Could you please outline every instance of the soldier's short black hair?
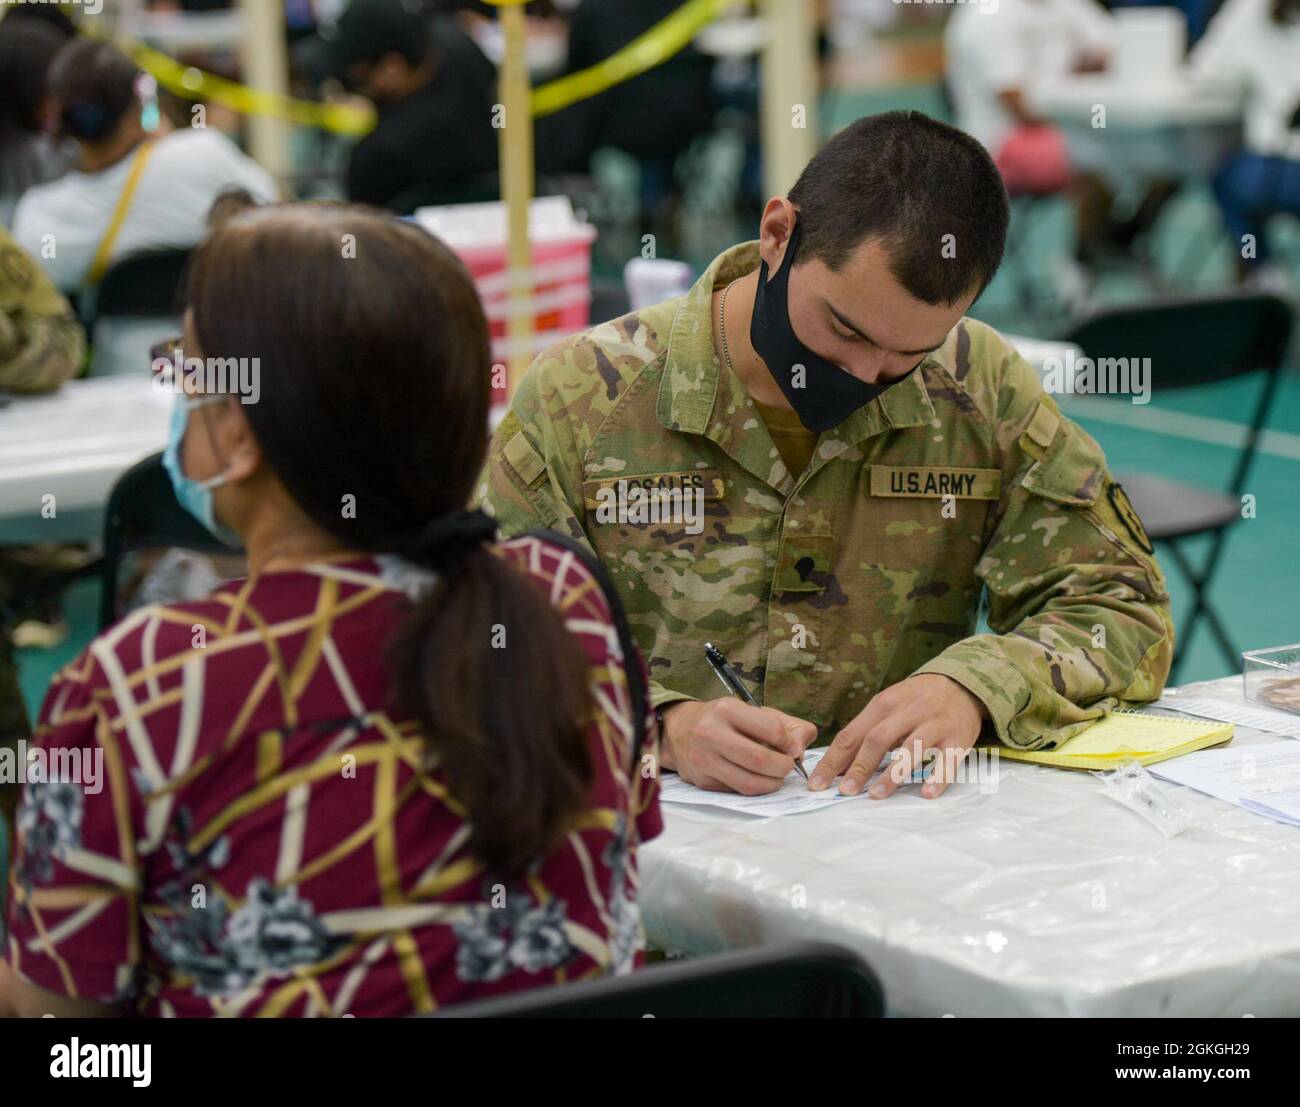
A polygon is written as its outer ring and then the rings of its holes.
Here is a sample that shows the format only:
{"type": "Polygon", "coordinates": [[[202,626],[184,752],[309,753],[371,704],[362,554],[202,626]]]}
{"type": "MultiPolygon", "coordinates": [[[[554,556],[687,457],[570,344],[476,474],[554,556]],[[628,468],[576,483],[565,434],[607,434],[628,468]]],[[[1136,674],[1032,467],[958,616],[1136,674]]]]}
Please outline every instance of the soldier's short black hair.
{"type": "Polygon", "coordinates": [[[1004,252],[1009,216],[1007,194],[999,172],[984,147],[974,137],[916,111],[896,111],[860,118],[830,139],[807,165],[787,197],[799,209],[802,226],[799,259],[817,258],[836,271],[864,240],[879,237],[890,258],[892,274],[911,295],[928,304],[951,304],[973,289],[982,292],[998,269],[1004,252]]]}

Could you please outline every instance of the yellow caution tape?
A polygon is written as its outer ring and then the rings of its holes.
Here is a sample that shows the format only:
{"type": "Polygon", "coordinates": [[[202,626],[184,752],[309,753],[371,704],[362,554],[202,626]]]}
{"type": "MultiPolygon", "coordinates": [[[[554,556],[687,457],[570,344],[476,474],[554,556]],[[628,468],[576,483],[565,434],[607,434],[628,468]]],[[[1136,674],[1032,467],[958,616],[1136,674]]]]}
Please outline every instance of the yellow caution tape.
{"type": "Polygon", "coordinates": [[[688,0],[670,15],[606,59],[586,69],[559,78],[533,90],[531,100],[534,117],[548,115],[581,100],[589,98],[661,64],[684,48],[701,28],[712,22],[733,0],[688,0]]]}
{"type": "MultiPolygon", "coordinates": [[[[309,101],[250,87],[183,63],[149,46],[121,34],[113,34],[113,42],[164,87],[182,98],[211,100],[245,114],[269,116],[346,135],[362,136],[374,128],[376,116],[372,110],[352,105],[309,101]]],[[[533,117],[548,115],[630,79],[666,61],[684,48],[701,28],[715,19],[733,0],[687,0],[668,17],[601,62],[538,87],[530,94],[533,117]]],[[[518,5],[527,0],[486,0],[496,7],[518,5]]],[[[83,21],[80,29],[95,35],[83,21]]]]}
{"type": "Polygon", "coordinates": [[[277,93],[253,88],[183,63],[138,41],[120,34],[104,36],[88,29],[84,20],[80,29],[96,37],[108,37],[144,71],[153,76],[161,86],[186,99],[201,99],[224,105],[242,113],[268,116],[347,135],[361,136],[373,129],[376,117],[373,110],[352,105],[326,103],[304,100],[277,93]]]}

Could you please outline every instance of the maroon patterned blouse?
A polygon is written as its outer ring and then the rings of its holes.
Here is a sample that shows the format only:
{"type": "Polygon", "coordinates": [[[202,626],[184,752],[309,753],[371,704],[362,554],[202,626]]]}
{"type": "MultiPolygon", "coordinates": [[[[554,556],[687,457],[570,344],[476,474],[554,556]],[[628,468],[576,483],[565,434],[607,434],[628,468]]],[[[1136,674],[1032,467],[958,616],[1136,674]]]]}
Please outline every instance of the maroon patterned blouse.
{"type": "Polygon", "coordinates": [[[465,848],[469,828],[414,723],[389,716],[385,644],[427,577],[393,557],[336,562],[229,583],[202,602],[142,608],[99,637],[50,685],[36,743],[83,783],[28,783],[18,817],[18,848],[10,884],[8,960],[19,976],[51,992],[120,1004],[128,1011],[161,1016],[396,1016],[514,990],[632,970],[643,947],[637,897],[636,847],[661,830],[650,744],[638,766],[631,765],[631,719],[648,705],[629,703],[629,683],[606,599],[587,568],[559,545],[522,537],[497,549],[545,590],[586,653],[597,713],[589,734],[596,775],[588,815],[520,881],[499,883],[465,848]]]}

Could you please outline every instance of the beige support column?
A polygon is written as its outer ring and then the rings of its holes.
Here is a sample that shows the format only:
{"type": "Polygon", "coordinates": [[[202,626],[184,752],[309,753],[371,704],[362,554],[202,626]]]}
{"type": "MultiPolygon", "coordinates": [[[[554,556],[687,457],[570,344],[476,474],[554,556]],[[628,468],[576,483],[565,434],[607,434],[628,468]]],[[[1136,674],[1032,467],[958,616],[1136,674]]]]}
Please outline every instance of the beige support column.
{"type": "Polygon", "coordinates": [[[517,385],[532,359],[533,312],[528,302],[531,298],[529,216],[533,185],[534,152],[529,77],[526,52],[526,23],[522,5],[510,4],[499,9],[505,47],[500,76],[500,97],[504,112],[504,125],[499,132],[499,151],[502,185],[502,198],[507,210],[507,260],[510,294],[507,336],[512,351],[507,362],[507,397],[512,398],[517,385]]]}
{"type": "MultiPolygon", "coordinates": [[[[244,20],[243,36],[240,52],[244,83],[256,89],[283,94],[288,93],[288,69],[283,0],[239,0],[244,20]]],[[[285,120],[250,114],[247,118],[250,155],[282,183],[289,177],[291,170],[291,125],[285,120]]]]}
{"type": "Polygon", "coordinates": [[[767,24],[761,63],[761,132],[763,148],[764,191],[767,197],[786,194],[818,146],[815,4],[809,0],[764,0],[761,11],[767,24]]]}

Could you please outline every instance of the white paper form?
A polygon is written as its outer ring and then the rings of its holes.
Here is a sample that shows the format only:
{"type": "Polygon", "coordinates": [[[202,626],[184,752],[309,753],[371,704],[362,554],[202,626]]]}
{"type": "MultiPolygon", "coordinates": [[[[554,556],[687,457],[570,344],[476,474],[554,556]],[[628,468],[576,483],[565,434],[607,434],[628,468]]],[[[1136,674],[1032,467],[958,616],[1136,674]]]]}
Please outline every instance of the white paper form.
{"type": "MultiPolygon", "coordinates": [[[[766,818],[797,814],[820,809],[835,803],[851,802],[865,797],[866,788],[856,796],[841,796],[836,783],[821,791],[811,791],[797,771],[791,771],[779,790],[770,794],[750,797],[728,792],[706,791],[684,781],[676,775],[660,777],[660,802],[710,806],[766,818]]],[[[825,749],[816,749],[804,753],[803,764],[809,775],[825,753],[825,749]]]]}
{"type": "Polygon", "coordinates": [[[1186,786],[1277,821],[1300,826],[1300,748],[1293,742],[1285,740],[1236,748],[1213,749],[1191,754],[1147,767],[1153,776],[1186,786]]]}
{"type": "Polygon", "coordinates": [[[1300,716],[1293,714],[1260,706],[1247,705],[1206,697],[1187,697],[1172,695],[1159,700],[1157,706],[1169,708],[1187,714],[1240,725],[1273,734],[1300,739],[1300,716]]]}

